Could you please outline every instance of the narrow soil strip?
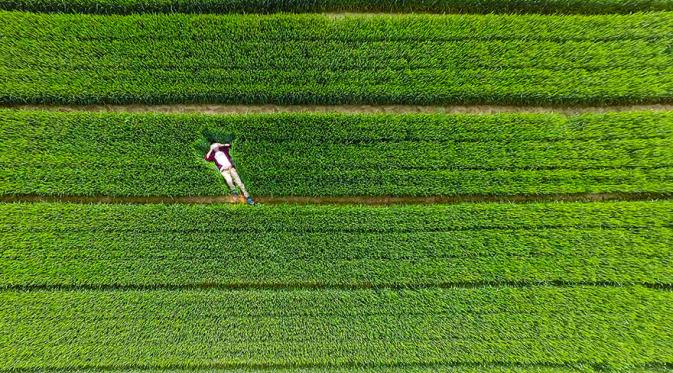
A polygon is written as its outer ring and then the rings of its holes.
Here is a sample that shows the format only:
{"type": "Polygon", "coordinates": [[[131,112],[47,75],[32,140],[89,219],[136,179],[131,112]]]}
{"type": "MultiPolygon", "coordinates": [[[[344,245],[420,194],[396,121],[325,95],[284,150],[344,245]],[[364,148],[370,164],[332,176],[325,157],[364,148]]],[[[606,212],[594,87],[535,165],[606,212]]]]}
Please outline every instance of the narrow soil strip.
{"type": "MultiPolygon", "coordinates": [[[[573,365],[547,362],[532,363],[502,362],[475,363],[469,362],[403,362],[388,364],[368,364],[352,362],[338,363],[244,363],[229,363],[223,362],[201,363],[191,362],[187,363],[164,363],[160,365],[144,364],[98,365],[94,364],[78,365],[70,365],[65,367],[43,366],[12,368],[8,370],[0,369],[0,372],[30,373],[35,372],[64,372],[79,371],[112,372],[142,371],[155,372],[173,372],[177,371],[190,372],[208,371],[206,372],[231,370],[237,372],[242,371],[312,371],[325,372],[333,370],[342,371],[369,371],[377,368],[381,371],[395,371],[408,369],[412,371],[444,371],[449,368],[469,368],[476,371],[495,369],[499,371],[509,371],[513,369],[522,369],[533,370],[537,368],[558,369],[566,371],[574,371],[573,365]]],[[[588,368],[601,372],[601,366],[594,366],[582,362],[583,372],[588,368]]],[[[649,367],[664,369],[667,365],[657,364],[648,364],[645,368],[649,367]]]]}
{"type": "Polygon", "coordinates": [[[300,105],[283,106],[277,105],[236,105],[202,104],[150,105],[86,105],[82,106],[36,105],[0,105],[0,108],[8,108],[24,110],[44,110],[66,112],[86,111],[95,112],[161,113],[188,114],[250,114],[273,113],[296,113],[300,112],[325,113],[379,114],[384,113],[394,114],[415,113],[480,114],[515,113],[555,113],[569,115],[574,115],[584,113],[599,113],[629,111],[673,111],[673,104],[633,105],[598,106],[517,106],[495,105],[460,105],[438,106],[390,105],[300,105]]]}
{"type": "Polygon", "coordinates": [[[673,284],[667,283],[650,283],[636,282],[632,283],[599,281],[546,281],[542,282],[526,281],[474,281],[470,282],[454,282],[425,284],[421,283],[407,284],[377,284],[365,283],[343,284],[297,283],[284,284],[278,283],[209,283],[175,284],[68,284],[0,285],[0,291],[85,291],[89,290],[104,291],[146,291],[161,290],[168,291],[201,290],[213,289],[218,290],[261,290],[284,291],[321,290],[342,290],[346,291],[380,289],[402,290],[413,289],[472,289],[498,287],[519,288],[527,288],[544,286],[563,287],[626,287],[639,286],[666,291],[673,290],[673,284]]]}
{"type": "MultiPolygon", "coordinates": [[[[576,201],[580,202],[613,201],[618,200],[627,201],[673,199],[673,193],[578,193],[576,194],[521,195],[502,196],[484,195],[409,197],[400,197],[384,196],[380,197],[360,196],[329,197],[289,196],[263,196],[255,197],[256,203],[265,204],[338,205],[343,204],[370,205],[421,204],[445,204],[490,202],[521,203],[564,201],[569,202],[576,201]]],[[[229,196],[186,196],[180,197],[158,196],[134,196],[124,197],[102,196],[52,196],[30,195],[6,195],[0,197],[0,202],[60,202],[90,204],[94,203],[117,204],[201,204],[246,203],[242,198],[234,199],[229,196]]]]}

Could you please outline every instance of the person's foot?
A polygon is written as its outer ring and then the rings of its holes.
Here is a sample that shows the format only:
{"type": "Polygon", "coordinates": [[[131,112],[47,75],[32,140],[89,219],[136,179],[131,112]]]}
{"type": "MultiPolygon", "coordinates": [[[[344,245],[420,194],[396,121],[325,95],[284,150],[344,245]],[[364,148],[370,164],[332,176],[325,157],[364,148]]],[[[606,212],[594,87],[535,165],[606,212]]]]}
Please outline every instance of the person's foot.
{"type": "Polygon", "coordinates": [[[239,196],[239,193],[236,191],[232,191],[232,195],[235,199],[236,198],[239,196]]]}
{"type": "Polygon", "coordinates": [[[247,197],[247,199],[246,200],[249,205],[254,205],[254,201],[252,197],[247,197]]]}

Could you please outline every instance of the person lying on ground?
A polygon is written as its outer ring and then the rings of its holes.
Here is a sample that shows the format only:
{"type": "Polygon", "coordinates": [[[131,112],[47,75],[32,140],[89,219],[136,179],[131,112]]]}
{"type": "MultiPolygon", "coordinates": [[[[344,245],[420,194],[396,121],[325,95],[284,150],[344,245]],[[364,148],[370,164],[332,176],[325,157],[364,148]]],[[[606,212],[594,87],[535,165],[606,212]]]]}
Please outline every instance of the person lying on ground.
{"type": "Polygon", "coordinates": [[[238,196],[236,189],[237,186],[245,198],[248,204],[253,205],[254,201],[247,191],[237,172],[229,153],[231,145],[230,143],[223,144],[215,142],[210,145],[210,149],[204,158],[207,161],[215,163],[218,169],[224,178],[234,197],[238,196]]]}

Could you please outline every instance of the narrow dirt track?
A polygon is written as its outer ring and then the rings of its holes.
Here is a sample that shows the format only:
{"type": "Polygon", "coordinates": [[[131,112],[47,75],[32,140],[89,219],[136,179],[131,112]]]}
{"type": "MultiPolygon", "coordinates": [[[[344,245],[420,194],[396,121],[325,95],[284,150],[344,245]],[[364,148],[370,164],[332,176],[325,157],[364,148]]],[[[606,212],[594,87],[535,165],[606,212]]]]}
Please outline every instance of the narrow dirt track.
{"type": "MultiPolygon", "coordinates": [[[[408,204],[446,204],[496,202],[507,203],[527,203],[560,201],[571,202],[622,201],[654,200],[669,199],[673,198],[673,194],[647,193],[606,193],[600,194],[584,193],[576,194],[522,195],[503,196],[483,195],[410,197],[372,197],[364,196],[330,197],[288,196],[283,197],[261,196],[254,198],[257,203],[270,205],[277,204],[344,205],[385,205],[408,204]]],[[[28,195],[0,196],[0,203],[19,202],[59,202],[89,204],[93,203],[118,204],[244,204],[242,199],[235,201],[229,196],[195,196],[173,197],[162,196],[130,197],[96,196],[50,196],[28,195]]]]}
{"type": "MultiPolygon", "coordinates": [[[[100,291],[140,291],[167,290],[171,291],[212,289],[227,290],[279,290],[283,291],[304,290],[345,290],[390,289],[398,290],[409,289],[472,289],[498,287],[519,288],[531,288],[543,286],[566,287],[571,288],[580,286],[587,287],[631,287],[635,284],[604,281],[546,281],[542,282],[528,281],[467,281],[465,282],[449,282],[440,284],[428,283],[404,284],[372,284],[368,283],[350,284],[333,284],[305,283],[282,284],[272,283],[240,283],[232,284],[210,283],[199,283],[178,285],[174,284],[156,284],[150,285],[118,284],[114,285],[98,284],[10,285],[0,286],[0,290],[21,291],[83,291],[87,290],[100,291]]],[[[673,285],[665,283],[637,283],[638,286],[654,289],[665,290],[673,290],[673,285]]]]}
{"type": "Polygon", "coordinates": [[[44,110],[66,112],[88,111],[93,112],[161,113],[186,114],[246,114],[311,112],[316,113],[341,113],[364,114],[387,113],[393,114],[416,113],[480,114],[513,113],[556,113],[570,115],[585,113],[599,113],[629,111],[673,111],[673,104],[636,105],[594,106],[520,106],[490,105],[415,106],[411,105],[295,105],[288,106],[270,105],[231,105],[209,104],[182,104],[180,105],[96,105],[74,106],[44,105],[5,105],[0,108],[26,110],[44,110]]]}

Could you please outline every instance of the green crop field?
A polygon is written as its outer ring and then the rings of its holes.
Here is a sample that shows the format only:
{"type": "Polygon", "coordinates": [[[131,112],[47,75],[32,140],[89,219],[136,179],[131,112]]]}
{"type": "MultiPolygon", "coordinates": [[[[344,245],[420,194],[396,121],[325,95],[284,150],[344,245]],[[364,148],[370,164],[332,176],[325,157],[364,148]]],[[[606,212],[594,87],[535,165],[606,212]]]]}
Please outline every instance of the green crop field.
{"type": "Polygon", "coordinates": [[[606,288],[589,286],[505,288],[390,290],[216,290],[137,290],[119,291],[95,290],[77,291],[61,290],[25,292],[3,291],[0,304],[5,330],[0,340],[13,348],[0,351],[1,367],[32,367],[36,364],[65,368],[87,365],[92,361],[109,367],[164,366],[201,367],[218,362],[227,367],[294,365],[301,367],[352,364],[398,365],[428,362],[435,364],[514,362],[522,364],[580,364],[587,361],[600,361],[606,365],[644,365],[653,361],[670,361],[673,336],[660,326],[673,324],[673,315],[670,311],[673,293],[639,287],[606,288]]]}
{"type": "Polygon", "coordinates": [[[0,148],[0,195],[70,195],[159,196],[220,195],[227,189],[219,174],[202,159],[206,151],[204,134],[234,134],[232,154],[242,177],[253,193],[260,196],[363,196],[542,195],[568,193],[655,193],[665,195],[673,194],[673,117],[672,113],[621,113],[568,116],[545,114],[506,114],[486,116],[464,115],[370,115],[306,114],[221,116],[187,116],[33,112],[5,110],[0,112],[2,144],[0,148]]]}
{"type": "Polygon", "coordinates": [[[673,12],[664,12],[627,15],[565,16],[521,15],[408,15],[386,16],[264,15],[189,15],[181,14],[114,16],[58,14],[38,14],[0,11],[0,49],[6,55],[0,61],[0,104],[186,103],[359,104],[541,104],[673,103],[673,12]]]}
{"type": "Polygon", "coordinates": [[[673,16],[673,0],[0,0],[0,372],[503,372],[673,372],[673,16]],[[213,140],[230,143],[234,165],[257,204],[236,204],[221,174],[204,156],[213,140]]]}
{"type": "Polygon", "coordinates": [[[0,267],[0,288],[31,286],[137,286],[316,287],[448,286],[465,284],[596,283],[672,285],[673,201],[604,203],[484,204],[379,207],[353,206],[265,206],[253,209],[237,206],[27,204],[0,204],[0,230],[3,243],[0,267]]]}

